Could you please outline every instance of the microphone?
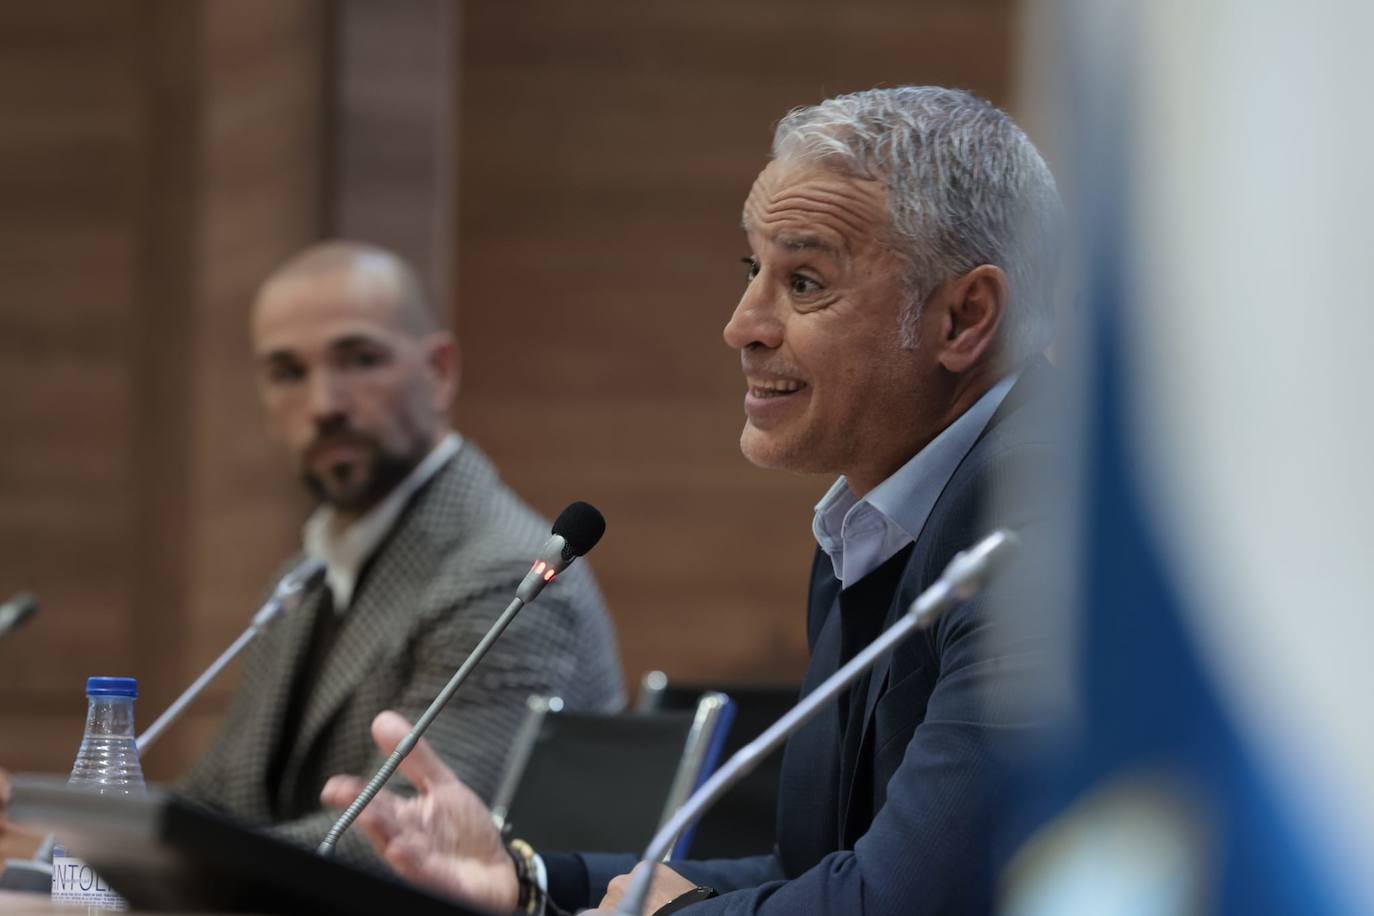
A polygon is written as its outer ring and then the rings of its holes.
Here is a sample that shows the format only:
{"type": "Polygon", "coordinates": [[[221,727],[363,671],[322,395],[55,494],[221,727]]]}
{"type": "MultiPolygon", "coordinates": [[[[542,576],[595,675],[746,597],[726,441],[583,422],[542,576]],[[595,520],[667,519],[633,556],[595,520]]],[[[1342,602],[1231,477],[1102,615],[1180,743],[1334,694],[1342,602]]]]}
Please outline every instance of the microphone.
{"type": "Polygon", "coordinates": [[[136,748],[141,756],[245,647],[282,611],[296,606],[305,591],[324,573],[325,565],[315,558],[306,558],[286,573],[278,582],[272,593],[252,618],[249,625],[227,649],[141,734],[136,739],[136,748]]]}
{"type": "Polygon", "coordinates": [[[552,525],[552,535],[537,556],[531,568],[517,588],[515,597],[415,724],[364,788],[333,825],[316,851],[326,857],[331,854],[338,840],[390,778],[447,703],[511,622],[520,609],[532,600],[564,570],[598,543],[605,531],[605,521],[600,512],[588,503],[578,501],[567,506],[552,525]]]}
{"type": "Polygon", "coordinates": [[[22,592],[17,594],[0,606],[0,638],[17,629],[39,611],[39,604],[35,594],[28,592],[22,592]]]}
{"type": "Polygon", "coordinates": [[[553,523],[551,538],[546,543],[524,579],[517,588],[516,597],[524,603],[530,603],[556,575],[568,567],[575,559],[591,550],[599,541],[605,530],[605,519],[598,510],[586,502],[576,501],[567,506],[553,523]]]}
{"type": "MultiPolygon", "coordinates": [[[[935,624],[947,609],[974,596],[1020,544],[1018,538],[1008,529],[999,529],[967,550],[957,553],[938,580],[918,596],[901,618],[751,742],[735,753],[723,766],[707,779],[654,835],[640,862],[648,866],[663,859],[678,835],[788,737],[904,639],[935,624]]],[[[635,873],[615,912],[619,916],[642,916],[653,875],[653,867],[645,867],[635,873]]]]}

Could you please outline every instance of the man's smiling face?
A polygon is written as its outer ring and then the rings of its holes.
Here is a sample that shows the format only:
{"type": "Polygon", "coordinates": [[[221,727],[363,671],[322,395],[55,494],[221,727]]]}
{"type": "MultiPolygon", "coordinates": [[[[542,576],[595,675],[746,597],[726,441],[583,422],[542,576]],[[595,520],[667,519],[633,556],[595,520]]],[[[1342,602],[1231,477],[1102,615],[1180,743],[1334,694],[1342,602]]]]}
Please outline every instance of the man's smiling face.
{"type": "Polygon", "coordinates": [[[845,474],[858,494],[871,488],[903,464],[933,436],[921,420],[921,394],[935,365],[920,350],[907,350],[900,345],[899,324],[905,297],[904,265],[887,243],[888,223],[883,186],[808,163],[773,161],[759,175],[744,206],[743,224],[752,254],[747,288],[724,332],[726,343],[739,351],[748,387],[741,449],[758,466],[798,471],[845,474]]]}

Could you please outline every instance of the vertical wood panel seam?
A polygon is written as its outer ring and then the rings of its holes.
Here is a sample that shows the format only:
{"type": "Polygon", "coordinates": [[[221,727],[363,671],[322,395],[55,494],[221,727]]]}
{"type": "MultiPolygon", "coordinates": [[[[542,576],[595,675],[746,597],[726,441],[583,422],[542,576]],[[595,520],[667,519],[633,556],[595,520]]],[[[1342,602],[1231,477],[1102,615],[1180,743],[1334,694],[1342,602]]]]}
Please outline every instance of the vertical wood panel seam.
{"type": "MultiPolygon", "coordinates": [[[[147,0],[143,6],[143,140],[146,149],[139,189],[137,303],[134,316],[134,465],[136,504],[132,546],[134,570],[131,652],[141,687],[140,722],[146,725],[176,693],[185,677],[182,662],[187,633],[193,515],[190,482],[194,443],[191,413],[196,383],[192,362],[199,291],[196,255],[201,205],[204,72],[204,10],[202,0],[147,0]]],[[[162,759],[177,759],[175,732],[159,748],[162,759]]]]}
{"type": "Polygon", "coordinates": [[[436,308],[447,309],[447,326],[457,332],[456,278],[457,253],[457,196],[459,109],[458,97],[461,69],[459,61],[461,6],[441,0],[432,0],[436,7],[436,40],[439,44],[436,79],[438,83],[435,117],[435,205],[431,235],[431,279],[436,308]]]}
{"type": "Polygon", "coordinates": [[[341,220],[340,186],[343,169],[341,158],[345,153],[343,142],[343,81],[340,75],[348,62],[343,50],[347,11],[344,0],[325,0],[321,13],[323,39],[320,57],[322,103],[317,122],[320,167],[317,194],[316,233],[321,237],[337,237],[341,220]]]}

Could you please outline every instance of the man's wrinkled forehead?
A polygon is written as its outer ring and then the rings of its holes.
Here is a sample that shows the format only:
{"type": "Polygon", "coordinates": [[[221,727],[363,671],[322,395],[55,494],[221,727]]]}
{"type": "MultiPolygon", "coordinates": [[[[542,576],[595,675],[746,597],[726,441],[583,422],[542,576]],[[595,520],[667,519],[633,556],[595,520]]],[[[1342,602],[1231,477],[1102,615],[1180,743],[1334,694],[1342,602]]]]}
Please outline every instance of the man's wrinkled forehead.
{"type": "Polygon", "coordinates": [[[866,243],[882,238],[888,224],[884,186],[876,181],[860,179],[818,164],[774,159],[757,177],[744,204],[741,226],[747,234],[756,234],[787,249],[827,249],[851,252],[866,243]]]}

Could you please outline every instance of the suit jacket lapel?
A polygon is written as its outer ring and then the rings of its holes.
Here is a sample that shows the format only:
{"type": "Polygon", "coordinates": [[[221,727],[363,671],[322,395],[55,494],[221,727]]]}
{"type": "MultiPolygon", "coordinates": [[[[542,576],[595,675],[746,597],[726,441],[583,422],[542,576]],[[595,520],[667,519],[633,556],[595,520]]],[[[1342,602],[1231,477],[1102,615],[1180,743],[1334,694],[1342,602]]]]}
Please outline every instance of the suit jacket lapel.
{"type": "Polygon", "coordinates": [[[311,686],[291,762],[283,778],[283,797],[291,797],[306,762],[331,719],[371,673],[405,641],[420,618],[416,612],[421,600],[420,592],[432,571],[427,552],[403,519],[401,527],[380,549],[348,611],[335,643],[320,672],[318,684],[311,686]]]}
{"type": "Polygon", "coordinates": [[[289,798],[296,791],[302,770],[333,717],[383,660],[405,645],[412,630],[426,621],[422,605],[425,588],[431,582],[441,546],[436,537],[436,528],[451,540],[452,531],[433,517],[436,504],[440,510],[448,500],[428,498],[435,488],[465,487],[473,472],[470,466],[479,460],[469,444],[417,492],[387,539],[378,547],[364,572],[335,642],[314,685],[301,718],[300,734],[291,742],[293,756],[282,777],[282,797],[289,798]]]}
{"type": "MultiPolygon", "coordinates": [[[[842,802],[840,818],[840,841],[843,846],[848,846],[848,826],[856,799],[856,792],[869,787],[860,785],[859,774],[864,772],[873,712],[886,684],[892,661],[892,652],[878,659],[866,677],[861,677],[857,683],[865,685],[863,708],[853,712],[855,720],[847,724],[842,752],[842,802]]],[[[848,625],[864,627],[860,645],[855,645],[851,654],[855,654],[890,626],[904,607],[901,585],[914,555],[912,547],[906,547],[847,593],[841,595],[840,602],[844,604],[847,597],[858,598],[857,591],[868,589],[869,593],[858,600],[860,606],[848,608],[850,615],[867,617],[867,621],[853,620],[848,625]],[[886,609],[877,602],[886,599],[886,609]],[[872,619],[880,614],[878,622],[872,619]]],[[[840,702],[849,702],[847,694],[840,702]]]]}
{"type": "MultiPolygon", "coordinates": [[[[248,746],[279,748],[283,754],[290,745],[290,740],[280,735],[292,687],[306,656],[314,619],[325,594],[323,582],[312,587],[298,605],[279,616],[272,626],[279,629],[275,637],[271,662],[267,669],[273,675],[252,686],[255,703],[260,712],[251,719],[259,736],[245,740],[248,746]]],[[[272,818],[272,797],[279,797],[280,784],[272,785],[271,775],[275,769],[285,767],[289,763],[269,754],[250,758],[253,762],[250,768],[244,768],[250,784],[256,787],[265,821],[272,818]]]]}
{"type": "MultiPolygon", "coordinates": [[[[895,653],[889,652],[876,662],[868,678],[868,690],[866,695],[861,736],[852,770],[845,770],[845,803],[843,809],[842,832],[854,805],[854,776],[868,765],[869,743],[868,733],[873,727],[876,706],[885,692],[895,653]]],[[[926,577],[919,574],[929,561],[928,554],[930,547],[927,531],[924,527],[918,535],[881,628],[885,630],[895,623],[918,593],[905,585],[920,582],[926,577]]],[[[1028,365],[968,451],[971,455],[987,435],[1031,396],[1050,369],[1047,361],[1042,356],[1028,365]]],[[[945,486],[946,492],[959,474],[958,467],[945,486]]],[[[938,498],[926,520],[935,515],[939,502],[938,498]]]]}
{"type": "MultiPolygon", "coordinates": [[[[800,873],[815,864],[831,849],[838,832],[838,819],[844,783],[840,767],[840,755],[835,752],[843,738],[838,711],[833,705],[826,707],[787,742],[784,752],[777,816],[778,854],[788,874],[800,873]]],[[[837,599],[840,583],[833,576],[829,559],[821,554],[813,568],[813,578],[808,604],[808,637],[812,658],[801,690],[804,696],[839,667],[841,651],[841,617],[837,599]]]]}
{"type": "MultiPolygon", "coordinates": [[[[863,738],[860,748],[866,748],[868,744],[867,733],[872,727],[875,709],[886,688],[886,684],[893,662],[894,652],[890,651],[876,661],[868,677],[868,687],[863,714],[863,738]]],[[[904,613],[915,596],[903,587],[909,580],[912,567],[918,562],[923,561],[923,555],[918,546],[910,554],[886,612],[879,635],[895,624],[904,613]]],[[[862,754],[857,766],[863,763],[862,754]]]]}

